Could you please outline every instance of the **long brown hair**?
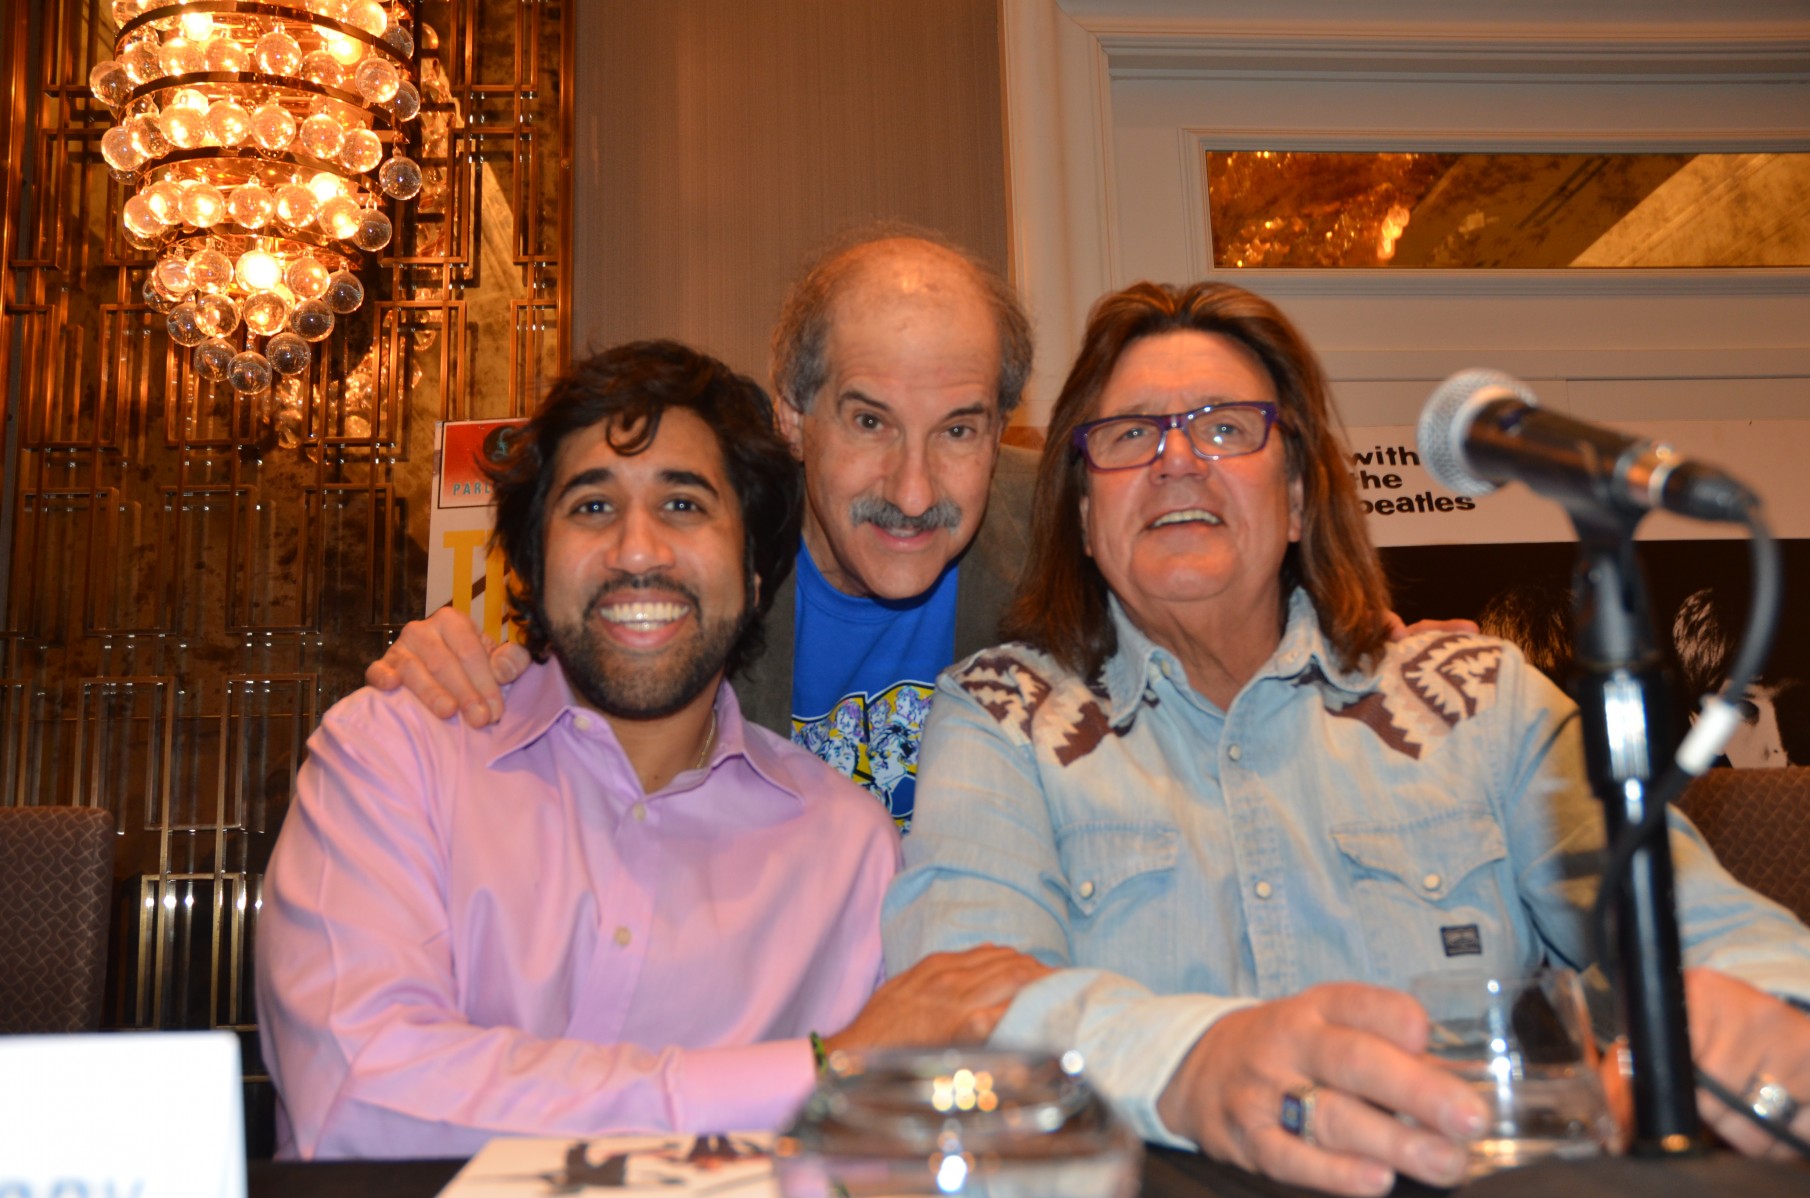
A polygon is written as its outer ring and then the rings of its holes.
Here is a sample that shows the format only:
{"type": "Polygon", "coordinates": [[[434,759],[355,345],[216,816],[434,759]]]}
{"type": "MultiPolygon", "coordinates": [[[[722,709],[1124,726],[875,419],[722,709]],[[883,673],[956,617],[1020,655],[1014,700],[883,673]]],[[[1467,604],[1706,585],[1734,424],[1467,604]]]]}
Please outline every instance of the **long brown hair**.
{"type": "Polygon", "coordinates": [[[1185,288],[1143,281],[1102,298],[1092,310],[1079,354],[1053,410],[1037,478],[1028,560],[1000,630],[1007,639],[1025,641],[1091,681],[1117,647],[1104,577],[1086,550],[1079,503],[1088,490],[1088,467],[1071,445],[1073,429],[1096,415],[1100,396],[1124,352],[1140,338],[1189,329],[1224,337],[1252,353],[1268,373],[1277,393],[1289,478],[1301,483],[1303,503],[1301,540],[1289,546],[1282,565],[1283,597],[1299,585],[1311,596],[1323,631],[1347,670],[1375,657],[1387,641],[1388,588],[1378,559],[1367,537],[1355,488],[1347,470],[1324,375],[1314,354],[1289,320],[1267,300],[1234,286],[1201,282],[1185,288]]]}

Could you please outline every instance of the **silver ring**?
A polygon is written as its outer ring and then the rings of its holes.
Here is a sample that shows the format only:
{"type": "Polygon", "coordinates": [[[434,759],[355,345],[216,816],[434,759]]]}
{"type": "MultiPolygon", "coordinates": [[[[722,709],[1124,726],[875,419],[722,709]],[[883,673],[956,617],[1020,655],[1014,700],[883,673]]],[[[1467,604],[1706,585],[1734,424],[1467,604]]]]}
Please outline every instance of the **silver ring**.
{"type": "Polygon", "coordinates": [[[1788,1126],[1801,1108],[1799,1102],[1792,1097],[1782,1082],[1768,1074],[1757,1074],[1741,1098],[1758,1118],[1780,1126],[1788,1126]]]}
{"type": "Polygon", "coordinates": [[[1319,1087],[1311,1082],[1293,1087],[1285,1091],[1281,1097],[1280,1122],[1283,1130],[1311,1145],[1317,1142],[1314,1132],[1313,1123],[1319,1087]]]}

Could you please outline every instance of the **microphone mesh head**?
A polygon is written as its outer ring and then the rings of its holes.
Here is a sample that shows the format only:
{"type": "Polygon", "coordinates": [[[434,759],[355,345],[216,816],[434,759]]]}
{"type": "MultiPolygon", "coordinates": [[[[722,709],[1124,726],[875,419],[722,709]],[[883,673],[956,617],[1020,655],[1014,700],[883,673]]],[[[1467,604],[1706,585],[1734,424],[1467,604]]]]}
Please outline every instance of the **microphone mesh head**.
{"type": "Polygon", "coordinates": [[[1454,374],[1438,387],[1423,408],[1417,427],[1417,440],[1424,465],[1436,482],[1457,493],[1476,496],[1492,492],[1499,484],[1479,476],[1470,467],[1463,447],[1470,426],[1485,403],[1502,398],[1514,398],[1530,406],[1539,406],[1535,394],[1520,381],[1500,371],[1477,368],[1454,374]]]}

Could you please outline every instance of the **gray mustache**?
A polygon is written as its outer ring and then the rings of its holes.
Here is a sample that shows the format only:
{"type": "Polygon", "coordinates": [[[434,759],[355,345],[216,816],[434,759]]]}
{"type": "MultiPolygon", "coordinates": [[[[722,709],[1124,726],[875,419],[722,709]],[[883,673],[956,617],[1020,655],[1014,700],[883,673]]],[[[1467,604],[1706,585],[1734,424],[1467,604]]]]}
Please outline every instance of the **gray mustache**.
{"type": "Polygon", "coordinates": [[[857,498],[850,506],[850,522],[856,526],[870,522],[888,532],[915,534],[934,530],[959,528],[962,518],[962,512],[959,506],[947,498],[940,499],[917,516],[908,515],[895,505],[877,496],[857,498]]]}

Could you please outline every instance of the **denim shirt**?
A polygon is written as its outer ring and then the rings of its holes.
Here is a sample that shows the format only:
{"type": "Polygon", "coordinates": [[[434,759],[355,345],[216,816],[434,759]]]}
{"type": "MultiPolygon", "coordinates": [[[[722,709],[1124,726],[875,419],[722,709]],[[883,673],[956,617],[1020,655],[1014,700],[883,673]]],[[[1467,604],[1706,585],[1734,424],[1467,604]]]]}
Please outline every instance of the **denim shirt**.
{"type": "MultiPolygon", "coordinates": [[[[1416,975],[1450,969],[1516,971],[1547,961],[1584,968],[1593,960],[1588,918],[1604,836],[1600,808],[1585,782],[1576,708],[1512,646],[1490,637],[1432,632],[1390,645],[1373,671],[1342,670],[1304,591],[1294,593],[1281,643],[1224,712],[1190,687],[1179,659],[1147,639],[1113,602],[1118,648],[1095,687],[1023,644],[982,651],[943,674],[924,740],[915,829],[884,909],[887,968],[895,974],[930,953],[992,942],[1020,948],[1059,970],[1021,992],[994,1033],[994,1044],[1081,1049],[1091,1075],[1148,1139],[1185,1145],[1162,1126],[1154,1104],[1195,1041],[1223,1013],[1324,982],[1357,980],[1404,989],[1416,975]]],[[[1779,995],[1810,1000],[1810,933],[1785,910],[1732,881],[1684,818],[1673,813],[1672,842],[1687,963],[1714,965],[1779,995]]]]}

